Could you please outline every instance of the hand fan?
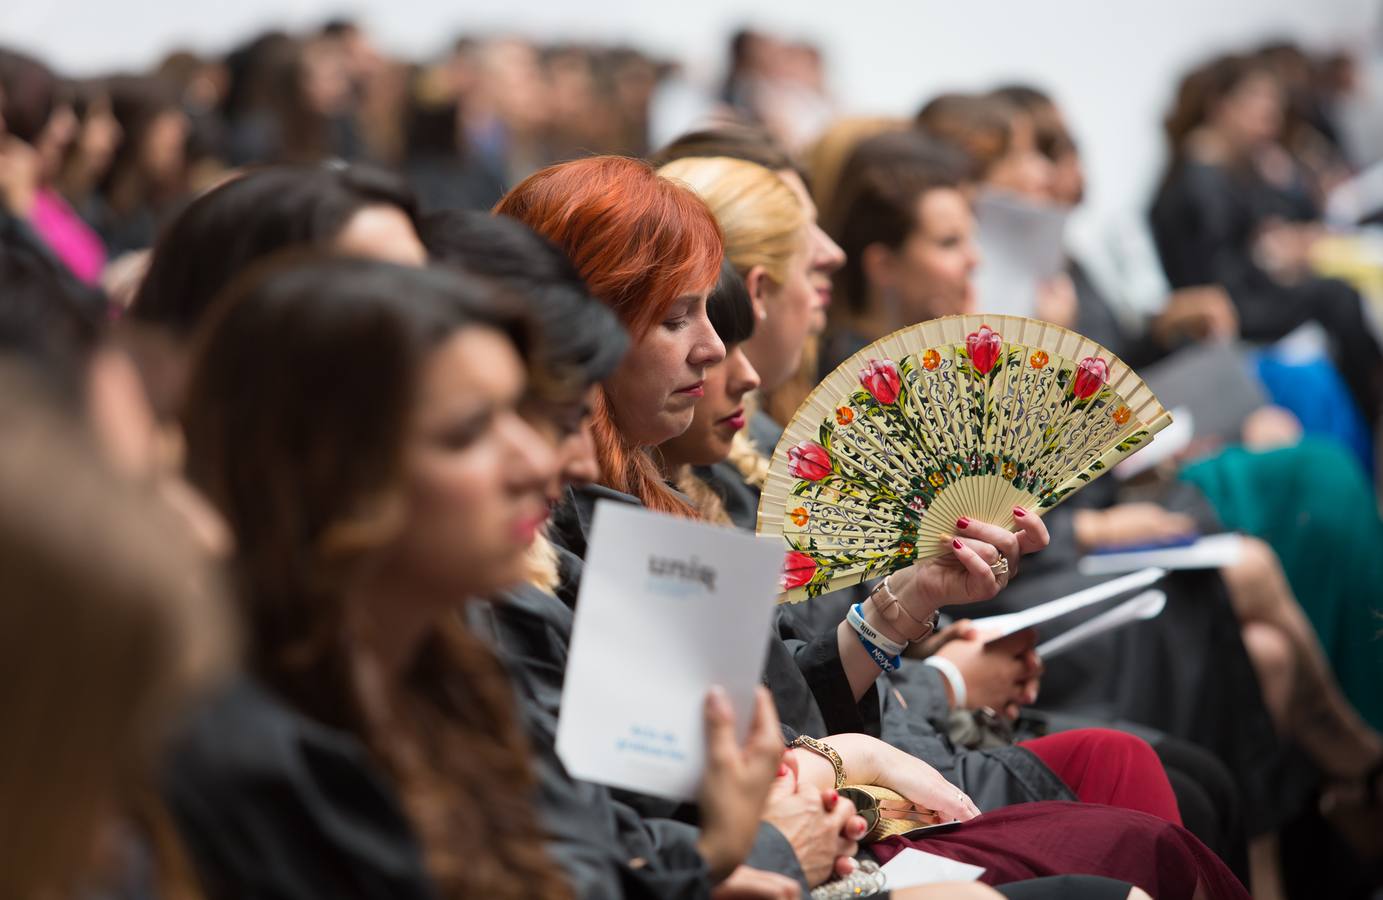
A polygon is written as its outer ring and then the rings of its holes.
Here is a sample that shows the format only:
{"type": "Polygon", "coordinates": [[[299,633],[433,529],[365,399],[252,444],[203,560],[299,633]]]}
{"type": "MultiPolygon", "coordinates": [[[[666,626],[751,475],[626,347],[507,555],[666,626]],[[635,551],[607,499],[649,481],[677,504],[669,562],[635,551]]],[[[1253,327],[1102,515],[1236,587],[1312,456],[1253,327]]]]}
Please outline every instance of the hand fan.
{"type": "Polygon", "coordinates": [[[797,602],[877,577],[945,552],[960,516],[1014,528],[1013,506],[1022,506],[1041,515],[1148,441],[1172,420],[1143,381],[1113,354],[1081,335],[1035,319],[999,315],[934,319],[897,331],[852,356],[810,393],[787,427],[775,451],[759,508],[757,532],[781,537],[786,553],[780,601],[797,602]]]}

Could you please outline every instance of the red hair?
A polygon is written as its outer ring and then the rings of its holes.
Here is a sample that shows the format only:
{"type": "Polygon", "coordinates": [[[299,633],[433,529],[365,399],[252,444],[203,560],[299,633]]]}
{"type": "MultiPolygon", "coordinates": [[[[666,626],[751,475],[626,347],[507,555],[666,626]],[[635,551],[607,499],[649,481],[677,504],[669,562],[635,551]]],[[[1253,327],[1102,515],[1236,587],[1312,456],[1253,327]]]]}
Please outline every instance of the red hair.
{"type": "MultiPolygon", "coordinates": [[[[527,177],[499,202],[493,212],[515,218],[560,246],[596,297],[609,305],[637,341],[662,320],[678,297],[709,291],[717,281],[724,249],[719,225],[703,201],[691,189],[658,175],[648,163],[628,158],[603,156],[556,164],[527,177]]],[[[695,510],[669,489],[648,454],[624,440],[611,418],[608,401],[603,395],[595,407],[593,431],[604,485],[636,496],[649,508],[694,518],[695,510]]]]}

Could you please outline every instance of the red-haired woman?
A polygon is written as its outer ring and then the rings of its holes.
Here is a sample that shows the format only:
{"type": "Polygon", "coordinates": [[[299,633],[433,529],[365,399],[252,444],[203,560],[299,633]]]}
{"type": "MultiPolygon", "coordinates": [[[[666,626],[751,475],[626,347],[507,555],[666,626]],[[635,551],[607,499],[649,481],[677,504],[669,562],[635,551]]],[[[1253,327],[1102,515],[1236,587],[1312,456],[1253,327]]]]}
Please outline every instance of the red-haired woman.
{"type": "MultiPolygon", "coordinates": [[[[725,349],[706,315],[706,299],[717,280],[723,247],[718,228],[709,210],[687,188],[659,176],[647,164],[619,158],[593,158],[556,165],[530,176],[499,203],[496,212],[514,216],[562,247],[594,293],[617,313],[634,338],[630,352],[604,386],[594,419],[602,486],[579,493],[558,537],[577,556],[583,555],[590,509],[596,497],[611,497],[682,515],[696,515],[689,503],[665,483],[648,450],[688,428],[708,369],[724,359],[725,349]]],[[[1183,829],[1142,813],[1086,804],[1035,803],[987,814],[982,820],[968,797],[925,764],[863,733],[837,733],[828,739],[835,752],[822,754],[803,745],[792,751],[802,778],[826,787],[851,781],[881,784],[965,824],[953,832],[927,839],[928,849],[985,866],[985,881],[1003,883],[1035,876],[1079,872],[1112,876],[1136,883],[1160,897],[1242,897],[1243,889],[1221,863],[1183,829]]],[[[877,700],[870,693],[879,668],[860,644],[830,635],[796,654],[795,666],[768,666],[783,723],[804,734],[826,735],[822,720],[858,720],[865,732],[867,715],[877,716],[877,700]],[[781,691],[783,680],[796,681],[796,690],[781,691]]],[[[990,566],[1005,556],[1013,568],[1022,554],[1045,546],[1048,536],[1038,517],[1021,512],[1019,533],[973,521],[946,556],[897,573],[892,589],[909,614],[924,622],[943,604],[990,599],[1008,582],[990,566]]]]}

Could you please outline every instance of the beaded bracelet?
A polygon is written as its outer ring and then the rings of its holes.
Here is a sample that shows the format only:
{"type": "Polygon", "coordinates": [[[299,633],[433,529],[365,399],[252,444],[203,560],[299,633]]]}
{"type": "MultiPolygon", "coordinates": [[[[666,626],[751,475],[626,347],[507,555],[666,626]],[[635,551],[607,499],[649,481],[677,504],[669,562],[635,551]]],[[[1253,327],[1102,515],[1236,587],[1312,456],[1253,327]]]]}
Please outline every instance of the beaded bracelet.
{"type": "Polygon", "coordinates": [[[870,897],[882,893],[886,886],[887,877],[876,862],[868,860],[857,860],[858,866],[855,872],[848,876],[827,882],[810,891],[811,900],[844,900],[848,898],[870,897]]]}

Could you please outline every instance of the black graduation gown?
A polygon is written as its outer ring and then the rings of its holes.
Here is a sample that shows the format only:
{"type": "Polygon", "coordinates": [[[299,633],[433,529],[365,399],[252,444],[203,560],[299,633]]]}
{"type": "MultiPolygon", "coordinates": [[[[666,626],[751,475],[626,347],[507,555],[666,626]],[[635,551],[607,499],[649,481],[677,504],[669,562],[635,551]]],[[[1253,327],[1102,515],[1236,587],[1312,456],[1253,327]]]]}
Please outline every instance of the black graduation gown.
{"type": "Polygon", "coordinates": [[[302,716],[252,680],[239,680],[199,707],[173,745],[163,779],[163,794],[210,898],[278,900],[317,900],[324,897],[378,900],[422,900],[436,896],[423,863],[421,849],[389,783],[357,737],[302,716]]]}
{"type": "Polygon", "coordinates": [[[1309,276],[1289,285],[1280,282],[1256,264],[1252,249],[1259,229],[1269,217],[1300,219],[1305,212],[1295,200],[1249,174],[1188,160],[1176,163],[1159,190],[1150,214],[1154,239],[1169,281],[1176,288],[1218,283],[1228,291],[1238,311],[1242,335],[1250,341],[1272,342],[1308,321],[1317,321],[1331,337],[1335,362],[1370,424],[1378,421],[1383,353],[1369,328],[1359,294],[1345,282],[1309,276]]]}

